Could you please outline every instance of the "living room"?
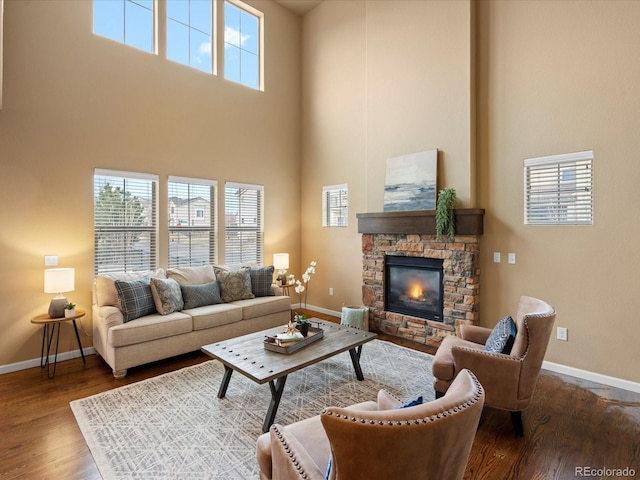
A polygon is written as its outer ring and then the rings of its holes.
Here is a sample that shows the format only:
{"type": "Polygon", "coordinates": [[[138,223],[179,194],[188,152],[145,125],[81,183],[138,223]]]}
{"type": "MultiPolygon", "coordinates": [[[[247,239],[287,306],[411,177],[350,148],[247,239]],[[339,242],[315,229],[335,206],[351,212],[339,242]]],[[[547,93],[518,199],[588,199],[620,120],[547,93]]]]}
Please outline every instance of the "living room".
{"type": "MultiPolygon", "coordinates": [[[[362,252],[355,214],[382,211],[387,158],[438,148],[438,188],[455,187],[459,207],[485,209],[479,260],[481,277],[479,325],[490,327],[515,309],[520,295],[531,295],[550,302],[558,314],[545,359],[549,370],[637,392],[640,327],[629,312],[638,278],[633,267],[640,259],[634,242],[640,227],[623,216],[640,204],[635,182],[638,172],[636,132],[640,113],[639,2],[370,1],[324,1],[301,16],[272,1],[246,1],[264,14],[264,90],[251,89],[109,40],[92,34],[92,2],[5,1],[3,17],[2,107],[0,111],[2,252],[4,301],[0,316],[0,373],[39,365],[42,330],[28,320],[47,310],[51,295],[43,292],[44,255],[57,255],[60,267],[75,267],[75,290],[66,295],[84,309],[90,310],[94,277],[93,180],[95,168],[159,175],[158,265],[167,266],[167,176],[175,176],[264,185],[264,264],[277,252],[289,252],[291,272],[299,276],[311,260],[319,260],[307,296],[308,307],[330,315],[346,304],[362,303],[362,252]],[[524,224],[523,160],[586,150],[594,151],[594,224],[583,226],[535,226],[524,224]],[[348,225],[343,228],[322,228],[321,188],[340,184],[349,185],[348,225]],[[556,340],[556,326],[568,328],[568,341],[556,340]],[[516,264],[506,262],[508,252],[516,254],[516,264]],[[503,261],[495,264],[493,252],[501,252],[503,261]]],[[[83,346],[92,346],[89,314],[79,322],[83,346]]],[[[63,330],[60,352],[77,350],[74,336],[63,330]]],[[[224,263],[224,228],[219,229],[217,262],[224,263]]]]}

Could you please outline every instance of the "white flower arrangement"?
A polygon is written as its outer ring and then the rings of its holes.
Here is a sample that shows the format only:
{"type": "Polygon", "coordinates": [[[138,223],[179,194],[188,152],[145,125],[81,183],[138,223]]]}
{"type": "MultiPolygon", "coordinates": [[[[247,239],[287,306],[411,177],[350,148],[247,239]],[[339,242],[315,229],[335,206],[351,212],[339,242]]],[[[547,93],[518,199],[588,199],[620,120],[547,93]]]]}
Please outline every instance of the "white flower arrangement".
{"type": "Polygon", "coordinates": [[[302,275],[302,280],[296,280],[294,275],[292,274],[288,276],[289,282],[287,282],[291,285],[295,285],[294,289],[296,293],[298,293],[300,297],[300,302],[302,305],[302,295],[304,291],[304,308],[306,311],[307,303],[307,296],[308,292],[307,285],[311,279],[311,275],[315,273],[315,268],[318,262],[314,260],[310,262],[310,265],[302,275]]]}

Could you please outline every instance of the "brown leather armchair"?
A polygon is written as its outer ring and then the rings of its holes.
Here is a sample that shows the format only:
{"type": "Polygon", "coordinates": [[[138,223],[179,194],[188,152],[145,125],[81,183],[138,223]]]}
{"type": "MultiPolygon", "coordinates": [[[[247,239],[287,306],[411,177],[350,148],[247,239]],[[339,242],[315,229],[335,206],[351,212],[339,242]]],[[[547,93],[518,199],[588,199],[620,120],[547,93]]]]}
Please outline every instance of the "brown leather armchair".
{"type": "Polygon", "coordinates": [[[486,390],[486,405],[500,409],[511,411],[512,422],[517,435],[522,437],[523,431],[521,412],[529,406],[535,388],[536,382],[549,341],[556,313],[553,307],[541,300],[531,297],[521,296],[515,320],[517,332],[510,354],[494,353],[485,351],[484,347],[492,329],[476,326],[460,326],[459,337],[452,336],[444,339],[435,356],[432,367],[436,397],[440,396],[450,388],[455,377],[462,369],[469,369],[473,372],[486,390]]]}
{"type": "Polygon", "coordinates": [[[367,402],[346,408],[328,407],[319,415],[285,427],[276,424],[258,439],[257,454],[261,479],[324,479],[330,455],[332,459],[330,480],[389,479],[445,479],[449,480],[462,479],[477,428],[484,401],[484,390],[471,372],[463,370],[451,385],[446,395],[439,399],[420,405],[399,409],[400,402],[382,389],[379,393],[377,402],[367,402]]]}

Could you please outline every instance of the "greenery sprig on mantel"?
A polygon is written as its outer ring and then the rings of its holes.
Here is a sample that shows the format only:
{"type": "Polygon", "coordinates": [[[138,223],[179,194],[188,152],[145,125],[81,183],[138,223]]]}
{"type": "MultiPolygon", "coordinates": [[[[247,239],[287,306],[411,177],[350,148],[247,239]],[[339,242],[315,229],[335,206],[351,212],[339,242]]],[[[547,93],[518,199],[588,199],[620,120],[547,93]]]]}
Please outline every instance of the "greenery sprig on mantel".
{"type": "Polygon", "coordinates": [[[436,204],[436,234],[438,241],[442,240],[443,235],[446,231],[451,242],[455,241],[455,215],[454,208],[457,197],[455,189],[450,187],[448,187],[439,191],[439,192],[436,204]]]}

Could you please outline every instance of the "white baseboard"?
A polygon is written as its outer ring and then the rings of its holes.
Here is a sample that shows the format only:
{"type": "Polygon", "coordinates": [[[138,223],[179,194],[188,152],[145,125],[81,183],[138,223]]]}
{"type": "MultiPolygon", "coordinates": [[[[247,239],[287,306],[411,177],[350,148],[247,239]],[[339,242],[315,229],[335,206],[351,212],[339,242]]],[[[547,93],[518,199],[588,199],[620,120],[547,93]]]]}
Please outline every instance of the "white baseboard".
{"type": "MultiPolygon", "coordinates": [[[[0,375],[26,369],[40,366],[41,362],[40,358],[33,359],[6,365],[0,365],[0,375]]],[[[58,362],[75,358],[81,357],[81,353],[79,349],[71,351],[59,353],[57,359],[58,362]]],[[[82,348],[85,356],[95,354],[94,346],[82,348]]],[[[49,360],[52,364],[54,360],[54,355],[50,355],[49,360]]]]}
{"type": "Polygon", "coordinates": [[[547,361],[543,361],[542,368],[549,371],[566,375],[610,386],[637,393],[640,393],[640,383],[635,382],[615,377],[592,372],[547,361]]]}

